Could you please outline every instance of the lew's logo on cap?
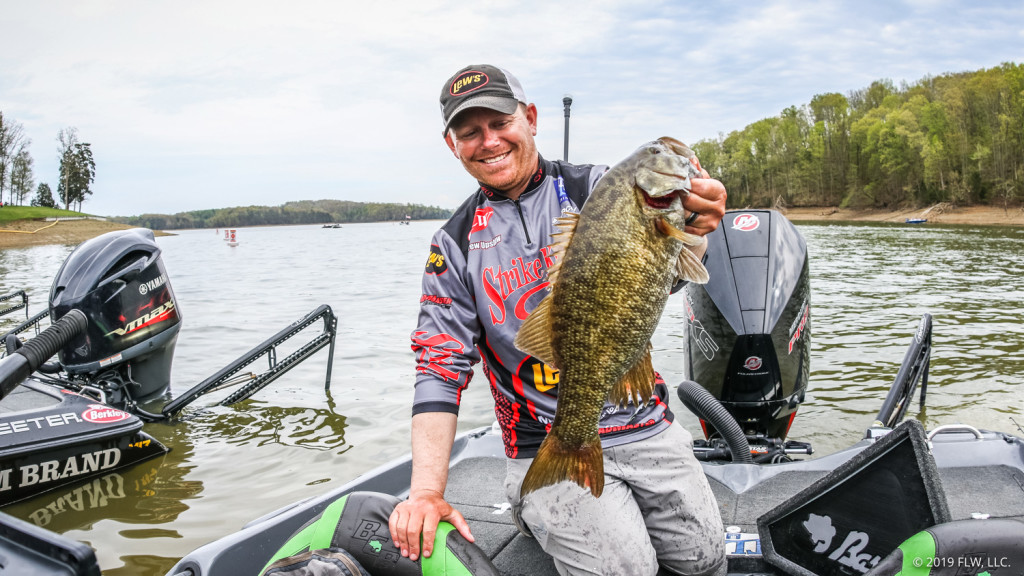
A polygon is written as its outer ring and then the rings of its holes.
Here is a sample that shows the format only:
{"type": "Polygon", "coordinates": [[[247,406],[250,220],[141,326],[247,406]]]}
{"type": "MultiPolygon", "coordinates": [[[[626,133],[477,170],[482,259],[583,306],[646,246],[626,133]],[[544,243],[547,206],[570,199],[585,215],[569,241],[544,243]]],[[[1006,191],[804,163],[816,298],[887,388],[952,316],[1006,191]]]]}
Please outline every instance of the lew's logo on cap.
{"type": "Polygon", "coordinates": [[[487,74],[477,71],[466,71],[454,79],[449,89],[451,96],[460,96],[481,88],[488,84],[489,78],[487,74]]]}

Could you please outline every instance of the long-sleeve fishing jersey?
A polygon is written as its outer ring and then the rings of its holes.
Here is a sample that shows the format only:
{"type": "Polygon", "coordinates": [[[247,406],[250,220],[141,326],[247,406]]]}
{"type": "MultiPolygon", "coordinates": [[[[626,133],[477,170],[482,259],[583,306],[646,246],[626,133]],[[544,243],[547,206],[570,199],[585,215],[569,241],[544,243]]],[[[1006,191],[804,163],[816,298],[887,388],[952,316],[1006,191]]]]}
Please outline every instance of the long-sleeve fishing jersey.
{"type": "MultiPolygon", "coordinates": [[[[555,219],[568,212],[578,213],[607,167],[549,162],[540,157],[538,168],[525,192],[516,201],[483,186],[462,204],[442,228],[434,234],[423,278],[418,324],[412,335],[412,347],[418,360],[413,414],[428,412],[458,413],[462,393],[473,375],[473,366],[482,358],[508,458],[533,458],[554,419],[558,392],[559,372],[513,346],[514,339],[523,321],[547,293],[546,270],[555,262],[549,248],[555,219]]],[[[649,402],[638,408],[632,404],[619,408],[607,402],[600,418],[601,443],[606,447],[631,442],[657,434],[674,419],[666,402],[667,388],[660,379],[649,402]]]]}

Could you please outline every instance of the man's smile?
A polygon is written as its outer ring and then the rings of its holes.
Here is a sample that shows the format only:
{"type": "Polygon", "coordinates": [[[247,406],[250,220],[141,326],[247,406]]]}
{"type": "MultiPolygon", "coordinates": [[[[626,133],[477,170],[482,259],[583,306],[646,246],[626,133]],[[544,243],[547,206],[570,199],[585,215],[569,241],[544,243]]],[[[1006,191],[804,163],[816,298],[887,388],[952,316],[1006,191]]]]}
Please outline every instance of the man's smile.
{"type": "Polygon", "coordinates": [[[508,151],[498,156],[493,157],[480,160],[485,164],[493,164],[505,159],[509,155],[508,151]]]}

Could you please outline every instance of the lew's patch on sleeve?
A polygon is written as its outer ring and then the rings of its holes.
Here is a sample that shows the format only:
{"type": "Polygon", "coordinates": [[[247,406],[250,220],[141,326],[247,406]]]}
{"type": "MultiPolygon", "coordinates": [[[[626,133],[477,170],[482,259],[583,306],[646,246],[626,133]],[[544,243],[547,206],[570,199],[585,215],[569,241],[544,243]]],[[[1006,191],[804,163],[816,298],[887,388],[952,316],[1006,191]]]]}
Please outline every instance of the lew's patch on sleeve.
{"type": "Polygon", "coordinates": [[[441,275],[447,271],[447,261],[445,256],[437,245],[432,245],[428,259],[426,263],[425,270],[425,274],[441,275]]]}

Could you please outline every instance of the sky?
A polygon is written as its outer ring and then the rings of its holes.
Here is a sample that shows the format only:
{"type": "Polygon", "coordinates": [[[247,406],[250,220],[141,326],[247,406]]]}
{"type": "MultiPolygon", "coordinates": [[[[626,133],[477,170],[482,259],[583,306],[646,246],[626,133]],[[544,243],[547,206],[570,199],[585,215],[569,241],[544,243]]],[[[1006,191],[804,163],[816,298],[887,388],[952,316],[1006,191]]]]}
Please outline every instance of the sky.
{"type": "Polygon", "coordinates": [[[63,128],[76,127],[81,141],[91,143],[97,176],[82,211],[98,215],[124,216],[322,199],[410,203],[455,208],[476,186],[444,144],[438,98],[445,80],[467,64],[490,63],[514,72],[539,110],[538,149],[550,160],[563,157],[563,96],[572,95],[569,161],[613,164],[647,141],[665,135],[690,143],[728,133],[829,92],[848,94],[883,79],[911,84],[925,77],[1024,62],[1024,1],[866,0],[858,2],[779,0],[716,2],[588,0],[576,3],[551,0],[475,1],[229,0],[2,0],[3,31],[0,35],[0,112],[22,125],[31,145],[36,181],[58,188],[57,134],[63,128]]]}

